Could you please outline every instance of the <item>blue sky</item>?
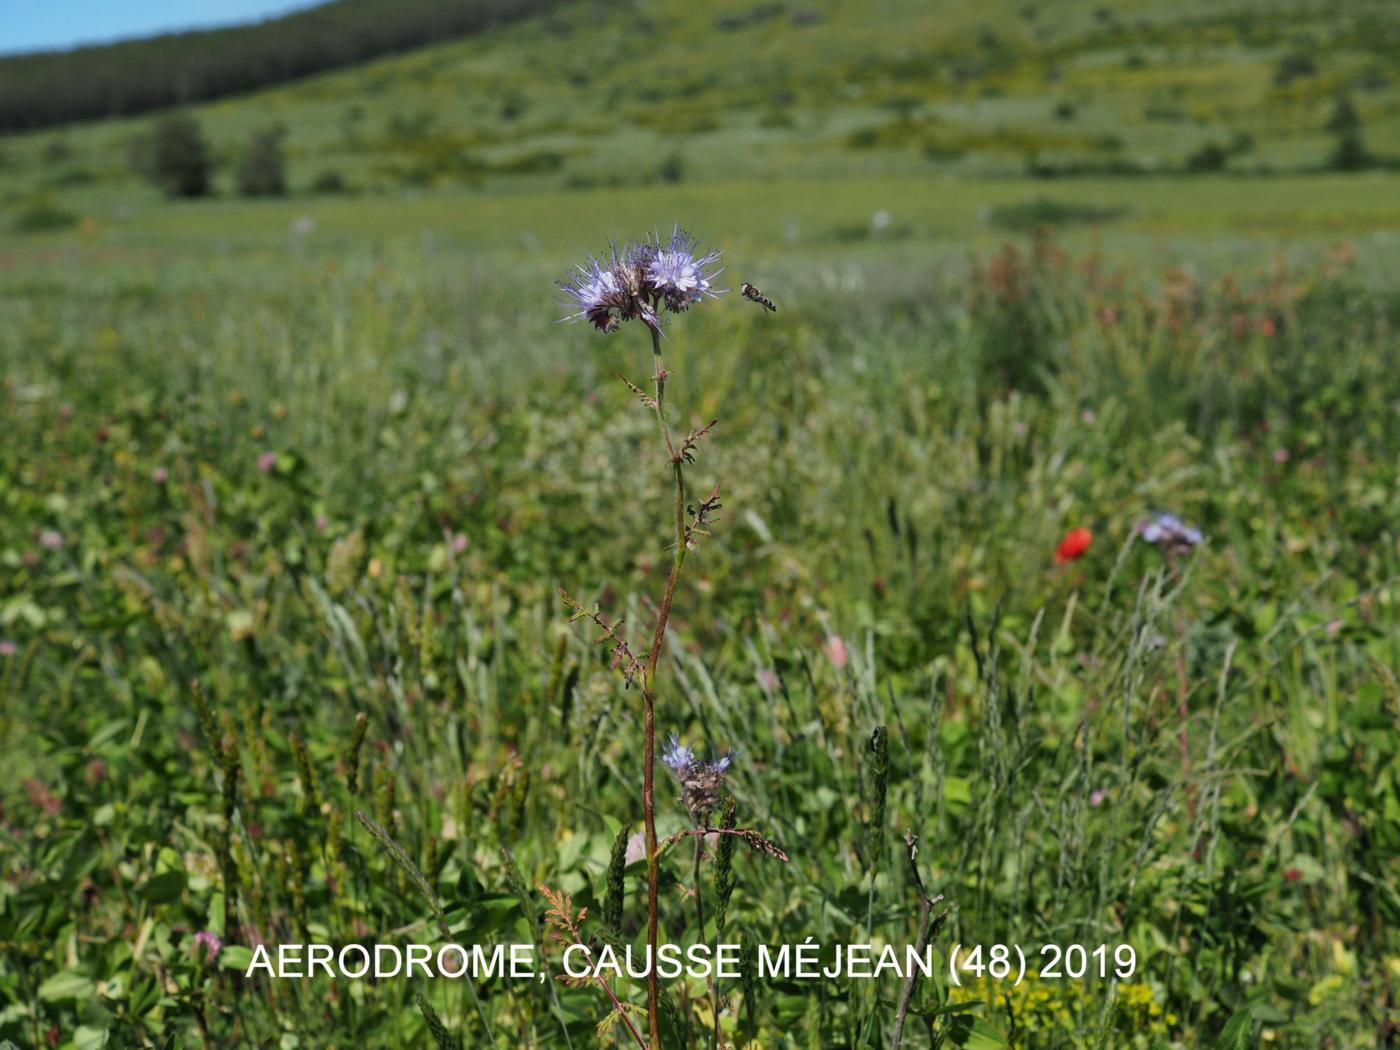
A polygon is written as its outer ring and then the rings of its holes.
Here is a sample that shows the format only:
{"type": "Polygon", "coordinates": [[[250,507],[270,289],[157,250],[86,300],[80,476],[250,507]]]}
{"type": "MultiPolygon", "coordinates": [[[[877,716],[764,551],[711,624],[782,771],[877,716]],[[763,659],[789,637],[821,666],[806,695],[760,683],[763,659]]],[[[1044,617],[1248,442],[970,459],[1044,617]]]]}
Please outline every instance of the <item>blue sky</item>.
{"type": "Polygon", "coordinates": [[[310,5],[314,0],[137,0],[0,0],[0,53],[61,49],[89,43],[101,43],[191,28],[201,28],[260,20],[310,5]]]}

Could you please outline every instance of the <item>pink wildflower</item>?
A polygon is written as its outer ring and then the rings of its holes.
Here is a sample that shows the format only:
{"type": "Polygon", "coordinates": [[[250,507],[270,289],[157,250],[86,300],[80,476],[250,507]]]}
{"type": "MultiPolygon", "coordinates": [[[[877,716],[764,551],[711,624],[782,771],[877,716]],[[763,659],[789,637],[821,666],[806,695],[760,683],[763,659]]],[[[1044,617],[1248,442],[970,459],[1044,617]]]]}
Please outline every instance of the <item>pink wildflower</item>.
{"type": "Polygon", "coordinates": [[[209,931],[200,931],[194,935],[194,942],[193,951],[197,959],[201,954],[201,946],[204,951],[203,957],[205,961],[211,961],[217,958],[223,947],[223,942],[217,935],[209,931]]]}

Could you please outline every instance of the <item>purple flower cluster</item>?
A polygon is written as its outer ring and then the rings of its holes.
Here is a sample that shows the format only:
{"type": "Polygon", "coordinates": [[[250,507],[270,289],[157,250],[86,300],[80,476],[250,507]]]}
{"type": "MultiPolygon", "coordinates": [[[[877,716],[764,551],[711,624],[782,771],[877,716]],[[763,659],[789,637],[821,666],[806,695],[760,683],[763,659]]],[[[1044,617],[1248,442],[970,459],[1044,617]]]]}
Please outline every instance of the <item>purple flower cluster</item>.
{"type": "Polygon", "coordinates": [[[661,756],[662,762],[669,767],[682,786],[682,800],[696,825],[702,824],[706,816],[720,805],[724,777],[735,758],[729,752],[711,761],[700,760],[693,750],[682,744],[674,734],[669,737],[669,746],[661,756]]]}
{"type": "Polygon", "coordinates": [[[1204,536],[1198,528],[1187,525],[1174,515],[1166,513],[1158,513],[1139,525],[1139,534],[1143,540],[1156,546],[1166,555],[1186,553],[1204,541],[1204,536]]]}
{"type": "Polygon", "coordinates": [[[659,333],[661,310],[680,313],[707,297],[714,297],[723,292],[713,286],[721,270],[708,269],[720,258],[719,250],[701,252],[698,242],[677,226],[667,240],[654,235],[642,241],[629,243],[622,249],[610,248],[607,258],[590,257],[559,284],[566,298],[561,305],[573,311],[564,320],[587,321],[606,334],[618,330],[622,321],[638,319],[659,333]]]}

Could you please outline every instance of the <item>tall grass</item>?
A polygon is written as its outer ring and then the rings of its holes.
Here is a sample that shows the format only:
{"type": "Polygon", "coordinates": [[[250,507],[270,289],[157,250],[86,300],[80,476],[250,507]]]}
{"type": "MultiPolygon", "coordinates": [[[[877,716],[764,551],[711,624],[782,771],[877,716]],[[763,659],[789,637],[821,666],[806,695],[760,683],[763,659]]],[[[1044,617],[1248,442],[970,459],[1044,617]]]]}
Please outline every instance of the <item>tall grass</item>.
{"type": "MultiPolygon", "coordinates": [[[[924,924],[922,900],[942,893],[948,914],[932,943],[1130,943],[1141,961],[1133,980],[951,987],[945,972],[911,991],[901,1045],[1195,1046],[1249,1004],[1280,1046],[1375,1046],[1394,1006],[1396,746],[1396,300],[1355,281],[1341,256],[1257,276],[1113,268],[1043,241],[935,276],[871,258],[846,282],[817,261],[763,283],[784,309],[698,312],[667,339],[668,366],[687,380],[669,412],[678,430],[725,418],[709,439],[732,512],[676,587],[670,688],[657,696],[657,723],[742,752],[726,783],[739,811],[788,849],[786,865],[737,848],[696,932],[685,864],[657,888],[663,938],[723,937],[746,944],[913,942],[924,924]],[[1207,541],[1175,575],[1134,530],[1152,509],[1172,509],[1203,525],[1207,541]],[[1066,528],[1095,531],[1084,557],[1057,567],[1051,555],[1066,528]]],[[[619,832],[641,809],[641,712],[589,638],[560,634],[556,584],[643,624],[666,559],[636,542],[667,530],[673,509],[639,498],[635,452],[656,434],[605,358],[571,344],[517,289],[549,272],[534,263],[461,285],[405,252],[390,266],[358,254],[332,270],[315,258],[252,274],[227,263],[84,291],[81,272],[0,296],[0,502],[0,659],[4,893],[0,900],[0,1036],[16,1040],[255,1043],[282,1039],[380,1045],[565,1046],[629,1039],[598,989],[475,982],[244,982],[251,946],[290,940],[371,941],[435,928],[434,897],[452,939],[545,943],[543,883],[609,923],[619,944],[644,944],[645,856],[617,868],[619,832]],[[190,948],[200,930],[226,945],[212,966],[190,948]]],[[[663,997],[679,1042],[754,1045],[889,1045],[903,983],[769,981],[746,978],[712,998],[702,982],[663,997]]],[[[656,807],[658,839],[695,829],[682,806],[656,807]]]]}

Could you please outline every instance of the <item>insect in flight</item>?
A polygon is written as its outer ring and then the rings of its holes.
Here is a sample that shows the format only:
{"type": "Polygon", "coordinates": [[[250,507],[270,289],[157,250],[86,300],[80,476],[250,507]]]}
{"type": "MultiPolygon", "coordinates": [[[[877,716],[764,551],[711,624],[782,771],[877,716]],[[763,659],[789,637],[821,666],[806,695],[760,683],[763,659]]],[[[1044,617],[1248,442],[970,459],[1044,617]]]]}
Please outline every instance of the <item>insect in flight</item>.
{"type": "Polygon", "coordinates": [[[761,305],[768,311],[776,312],[777,308],[772,299],[766,296],[756,287],[752,283],[744,282],[741,288],[741,292],[744,297],[761,305]]]}

